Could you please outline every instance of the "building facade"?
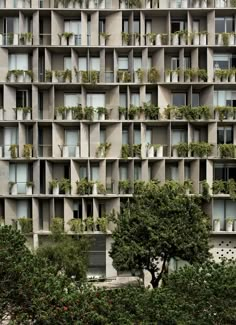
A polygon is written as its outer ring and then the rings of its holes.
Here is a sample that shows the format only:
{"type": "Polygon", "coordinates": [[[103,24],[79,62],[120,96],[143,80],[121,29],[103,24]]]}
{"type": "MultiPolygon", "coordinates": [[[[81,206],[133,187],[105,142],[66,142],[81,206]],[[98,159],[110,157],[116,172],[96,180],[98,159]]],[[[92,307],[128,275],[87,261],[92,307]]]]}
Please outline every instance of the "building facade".
{"type": "Polygon", "coordinates": [[[107,225],[105,216],[113,210],[119,211],[123,202],[132,195],[134,186],[138,181],[161,180],[192,181],[192,193],[201,194],[209,187],[210,199],[204,206],[205,211],[211,216],[213,253],[216,259],[223,257],[232,258],[236,256],[236,204],[234,200],[236,172],[235,152],[236,136],[235,110],[236,100],[235,68],[236,64],[236,38],[235,34],[236,0],[119,0],[0,0],[0,198],[0,215],[6,224],[14,224],[26,232],[33,246],[37,247],[49,236],[51,227],[61,222],[65,230],[72,234],[77,231],[92,235],[94,239],[90,254],[90,275],[112,277],[117,275],[108,253],[111,243],[111,225],[107,225]]]}

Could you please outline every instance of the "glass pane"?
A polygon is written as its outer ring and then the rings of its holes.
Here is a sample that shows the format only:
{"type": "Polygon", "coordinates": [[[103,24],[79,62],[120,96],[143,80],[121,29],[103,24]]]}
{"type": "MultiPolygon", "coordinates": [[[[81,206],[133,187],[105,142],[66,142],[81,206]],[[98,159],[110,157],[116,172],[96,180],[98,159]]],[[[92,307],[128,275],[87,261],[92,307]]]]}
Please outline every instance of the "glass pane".
{"type": "Polygon", "coordinates": [[[134,71],[136,71],[142,67],[142,58],[140,57],[134,57],[133,66],[134,71]]]}
{"type": "Polygon", "coordinates": [[[128,144],[129,143],[128,138],[128,130],[127,129],[123,129],[122,132],[122,144],[128,144]]]}
{"type": "Polygon", "coordinates": [[[131,96],[131,105],[138,106],[140,105],[140,94],[138,93],[132,93],[131,96]]]}
{"type": "Polygon", "coordinates": [[[85,57],[79,57],[78,62],[79,70],[84,71],[88,70],[87,69],[87,58],[85,57]]]}
{"type": "Polygon", "coordinates": [[[100,132],[100,143],[105,143],[106,141],[106,130],[105,129],[101,129],[100,132]]]}
{"type": "Polygon", "coordinates": [[[140,21],[138,20],[134,20],[133,25],[133,32],[136,33],[140,33],[140,21]]]}
{"type": "Polygon", "coordinates": [[[224,201],[222,200],[215,200],[213,203],[213,219],[220,219],[221,229],[222,231],[224,228],[224,201]]]}
{"type": "Polygon", "coordinates": [[[228,179],[232,179],[236,180],[236,167],[229,167],[228,170],[228,179]]]}
{"type": "Polygon", "coordinates": [[[118,69],[121,70],[128,70],[128,57],[119,57],[118,60],[118,69]]]}
{"type": "Polygon", "coordinates": [[[199,93],[193,93],[192,96],[192,106],[194,107],[199,106],[200,103],[199,98],[199,93]]]}
{"type": "Polygon", "coordinates": [[[16,205],[16,214],[17,218],[25,217],[29,217],[28,214],[28,201],[26,200],[17,200],[16,205]]]}
{"type": "Polygon", "coordinates": [[[220,33],[225,32],[225,23],[224,18],[215,18],[215,31],[216,33],[220,33]]]}
{"type": "Polygon", "coordinates": [[[226,144],[232,144],[233,142],[233,128],[231,127],[227,127],[225,128],[226,134],[226,144]]]}
{"type": "Polygon", "coordinates": [[[236,219],[236,202],[234,202],[230,200],[226,200],[226,213],[225,217],[228,218],[232,218],[236,219]]]}
{"type": "Polygon", "coordinates": [[[184,93],[173,93],[172,96],[172,104],[176,106],[181,106],[186,105],[186,94],[184,93]]]}
{"type": "Polygon", "coordinates": [[[222,127],[218,127],[217,132],[217,143],[220,144],[224,144],[224,128],[222,127]]]}
{"type": "Polygon", "coordinates": [[[65,93],[64,96],[64,105],[69,107],[78,106],[80,103],[80,94],[76,93],[72,94],[74,93],[65,93]]]}
{"type": "Polygon", "coordinates": [[[141,166],[139,165],[135,165],[134,168],[134,180],[140,180],[141,178],[141,166]]]}
{"type": "Polygon", "coordinates": [[[87,167],[85,166],[80,166],[79,169],[79,175],[80,179],[86,178],[87,179],[88,178],[87,171],[87,167]]]}
{"type": "Polygon", "coordinates": [[[69,69],[70,71],[72,67],[71,66],[71,57],[64,57],[64,70],[69,69]]]}
{"type": "Polygon", "coordinates": [[[128,167],[126,166],[120,166],[120,180],[124,180],[128,179],[128,167]]]}
{"type": "Polygon", "coordinates": [[[229,33],[234,31],[233,20],[232,18],[227,18],[226,21],[226,32],[229,33]]]}
{"type": "Polygon", "coordinates": [[[134,144],[140,144],[141,142],[141,131],[137,129],[135,129],[134,132],[134,144]]]}
{"type": "Polygon", "coordinates": [[[91,169],[91,180],[94,181],[99,181],[99,166],[92,166],[91,169]]]}
{"type": "Polygon", "coordinates": [[[98,57],[94,58],[91,58],[90,61],[90,70],[92,70],[99,71],[100,69],[100,58],[98,57]]]}
{"type": "Polygon", "coordinates": [[[222,165],[221,167],[219,166],[215,166],[214,169],[214,179],[217,180],[225,180],[225,169],[222,165]]]}

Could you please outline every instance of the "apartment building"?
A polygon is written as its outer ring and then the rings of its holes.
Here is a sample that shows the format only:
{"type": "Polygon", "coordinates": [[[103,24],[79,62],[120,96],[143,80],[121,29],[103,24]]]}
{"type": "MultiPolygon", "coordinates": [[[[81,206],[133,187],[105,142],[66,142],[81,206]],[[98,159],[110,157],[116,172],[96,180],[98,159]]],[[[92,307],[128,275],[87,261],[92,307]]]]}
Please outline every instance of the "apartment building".
{"type": "Polygon", "coordinates": [[[119,211],[123,203],[132,196],[134,185],[140,181],[161,180],[192,181],[191,193],[202,194],[209,184],[210,199],[203,207],[212,218],[212,251],[216,259],[223,257],[232,258],[236,256],[236,204],[234,200],[234,181],[236,177],[235,145],[236,137],[235,109],[236,105],[236,38],[235,34],[236,0],[41,0],[0,0],[0,215],[6,224],[12,224],[28,233],[27,237],[32,246],[37,247],[50,236],[52,225],[56,223],[69,233],[81,232],[94,238],[90,254],[89,275],[112,277],[117,275],[108,253],[111,243],[112,226],[105,218],[114,210],[119,211]]]}

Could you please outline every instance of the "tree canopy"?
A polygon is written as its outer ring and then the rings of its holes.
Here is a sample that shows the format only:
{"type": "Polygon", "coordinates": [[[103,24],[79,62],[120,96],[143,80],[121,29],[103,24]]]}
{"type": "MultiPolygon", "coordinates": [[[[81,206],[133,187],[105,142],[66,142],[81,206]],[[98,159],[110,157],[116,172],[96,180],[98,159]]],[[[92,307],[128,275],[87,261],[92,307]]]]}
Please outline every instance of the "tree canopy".
{"type": "Polygon", "coordinates": [[[196,262],[204,262],[209,256],[209,218],[201,209],[201,201],[199,197],[186,195],[186,188],[182,185],[176,182],[171,181],[161,185],[155,182],[150,182],[142,185],[131,200],[124,206],[116,221],[116,228],[113,234],[114,241],[110,253],[115,267],[120,270],[127,269],[131,270],[140,269],[147,269],[151,274],[151,283],[153,287],[157,287],[164,273],[167,272],[168,264],[171,259],[178,257],[191,263],[196,262]]]}

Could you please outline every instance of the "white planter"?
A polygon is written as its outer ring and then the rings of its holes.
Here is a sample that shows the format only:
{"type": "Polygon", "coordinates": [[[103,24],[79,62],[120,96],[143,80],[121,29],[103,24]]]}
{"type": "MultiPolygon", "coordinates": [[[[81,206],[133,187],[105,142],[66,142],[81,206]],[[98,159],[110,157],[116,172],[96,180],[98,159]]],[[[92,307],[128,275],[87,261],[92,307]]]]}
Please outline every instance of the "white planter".
{"type": "Polygon", "coordinates": [[[135,37],[135,46],[139,46],[140,45],[140,41],[138,37],[135,37]]]}
{"type": "Polygon", "coordinates": [[[185,77],[185,82],[190,82],[191,81],[189,76],[187,77],[185,77]]]}
{"type": "Polygon", "coordinates": [[[223,77],[222,80],[222,82],[227,83],[228,83],[228,75],[227,77],[223,77]]]}
{"type": "Polygon", "coordinates": [[[200,45],[204,45],[203,46],[207,44],[207,35],[205,34],[200,34],[200,45]]]}
{"type": "Polygon", "coordinates": [[[69,150],[68,146],[63,146],[63,148],[62,153],[64,158],[70,157],[69,156],[69,150]]]}
{"type": "Polygon", "coordinates": [[[13,37],[13,45],[18,45],[18,34],[14,34],[13,37]]]}
{"type": "Polygon", "coordinates": [[[23,120],[23,110],[21,109],[17,109],[17,120],[23,120]]]}
{"type": "Polygon", "coordinates": [[[174,157],[178,157],[178,155],[177,148],[173,148],[172,155],[174,157]]]}
{"type": "Polygon", "coordinates": [[[25,45],[30,46],[32,45],[32,39],[27,40],[27,38],[25,44],[25,45]]]}
{"type": "Polygon", "coordinates": [[[123,1],[121,1],[120,5],[120,9],[126,9],[126,4],[125,0],[123,1]]]}
{"type": "Polygon", "coordinates": [[[220,232],[220,221],[218,220],[213,220],[213,230],[217,232],[220,232]]]}
{"type": "Polygon", "coordinates": [[[75,2],[75,9],[81,9],[81,6],[79,2],[75,2]]]}
{"type": "Polygon", "coordinates": [[[172,82],[178,82],[178,73],[176,72],[172,72],[172,82]]]}
{"type": "Polygon", "coordinates": [[[66,39],[63,35],[61,38],[61,45],[63,46],[67,46],[67,37],[66,39]]]}
{"type": "Polygon", "coordinates": [[[3,36],[4,35],[0,34],[0,46],[4,45],[3,44],[3,36]]]}
{"type": "Polygon", "coordinates": [[[58,112],[56,114],[56,119],[58,120],[62,120],[62,114],[58,112]]]}
{"type": "Polygon", "coordinates": [[[16,80],[15,81],[15,76],[12,72],[9,79],[9,82],[15,82],[16,80]]]}
{"type": "Polygon", "coordinates": [[[98,194],[97,191],[97,184],[95,184],[97,183],[93,184],[93,189],[92,193],[93,195],[97,195],[98,194]]]}
{"type": "Polygon", "coordinates": [[[24,81],[27,83],[31,83],[32,81],[31,77],[27,74],[25,72],[24,81]]]}
{"type": "Polygon", "coordinates": [[[171,0],[170,7],[171,8],[177,8],[177,5],[176,0],[171,0]]]}
{"type": "Polygon", "coordinates": [[[151,9],[151,1],[147,1],[146,4],[146,9],[151,9]]]}
{"type": "Polygon", "coordinates": [[[161,46],[162,45],[161,38],[161,34],[157,34],[156,37],[156,46],[161,46]]]}
{"type": "Polygon", "coordinates": [[[17,184],[13,184],[11,188],[11,195],[17,195],[18,191],[17,190],[17,184]]]}
{"type": "Polygon", "coordinates": [[[217,41],[217,45],[223,45],[223,43],[222,34],[218,34],[217,41]]]}
{"type": "Polygon", "coordinates": [[[105,0],[101,0],[100,4],[99,2],[99,7],[100,9],[104,9],[105,7],[105,0]]]}
{"type": "Polygon", "coordinates": [[[236,230],[236,220],[234,220],[233,225],[234,223],[234,228],[233,228],[235,232],[236,230]]]}
{"type": "Polygon", "coordinates": [[[235,83],[235,74],[231,74],[233,75],[230,75],[230,82],[235,83]]]}
{"type": "Polygon", "coordinates": [[[106,114],[102,113],[100,114],[99,115],[99,120],[104,121],[105,119],[105,115],[106,114]]]}
{"type": "Polygon", "coordinates": [[[217,76],[215,76],[214,79],[215,82],[221,82],[221,78],[217,76]]]}
{"type": "Polygon", "coordinates": [[[64,6],[62,2],[59,2],[58,5],[59,10],[60,9],[64,8],[64,6]]]}
{"type": "Polygon", "coordinates": [[[188,6],[187,7],[188,1],[189,0],[182,0],[182,4],[181,2],[182,6],[180,7],[184,8],[187,8],[188,6]]]}
{"type": "Polygon", "coordinates": [[[17,0],[17,6],[15,6],[19,9],[23,8],[23,0],[17,0]]]}
{"type": "Polygon", "coordinates": [[[156,155],[158,158],[162,158],[163,156],[163,146],[159,146],[161,147],[157,148],[156,155]]]}
{"type": "Polygon", "coordinates": [[[67,8],[70,9],[74,8],[73,3],[73,1],[70,1],[68,4],[67,8]]]}
{"type": "Polygon", "coordinates": [[[194,0],[193,7],[194,8],[199,8],[200,6],[200,1],[198,0],[194,0]]]}
{"type": "Polygon", "coordinates": [[[30,186],[26,186],[26,195],[32,195],[33,191],[33,189],[31,185],[30,186]]]}
{"type": "Polygon", "coordinates": [[[75,151],[75,157],[80,157],[80,147],[78,146],[76,146],[75,151]]]}
{"type": "Polygon", "coordinates": [[[230,34],[229,37],[229,46],[235,45],[235,36],[232,34],[230,34]]]}
{"type": "Polygon", "coordinates": [[[120,120],[125,120],[125,114],[120,114],[120,120]]]}
{"type": "Polygon", "coordinates": [[[140,83],[137,72],[135,72],[134,77],[134,82],[136,83],[140,83]]]}
{"type": "Polygon", "coordinates": [[[233,230],[233,222],[226,222],[226,231],[228,232],[232,232],[233,230]]]}
{"type": "Polygon", "coordinates": [[[154,156],[154,147],[152,146],[148,148],[148,156],[149,158],[153,158],[154,156]]]}
{"type": "Polygon", "coordinates": [[[20,74],[17,78],[17,82],[24,82],[24,74],[20,74]]]}
{"type": "Polygon", "coordinates": [[[200,35],[198,34],[194,34],[193,39],[193,45],[199,45],[200,43],[200,35]]]}
{"type": "Polygon", "coordinates": [[[73,35],[69,37],[69,44],[70,46],[74,46],[75,44],[75,35],[73,35]]]}
{"type": "Polygon", "coordinates": [[[90,0],[89,5],[89,9],[96,9],[96,7],[95,0],[90,0]]]}
{"type": "Polygon", "coordinates": [[[186,44],[186,35],[185,37],[184,35],[180,37],[180,45],[185,46],[186,44]]]}
{"type": "Polygon", "coordinates": [[[25,120],[31,120],[31,112],[27,112],[25,115],[25,120]]]}
{"type": "Polygon", "coordinates": [[[207,8],[207,0],[202,0],[201,3],[201,7],[203,8],[207,8]]]}
{"type": "Polygon", "coordinates": [[[4,110],[2,109],[0,109],[0,120],[3,120],[4,118],[4,110]]]}
{"type": "Polygon", "coordinates": [[[53,188],[53,195],[59,195],[59,183],[57,186],[53,188]]]}
{"type": "Polygon", "coordinates": [[[104,37],[100,35],[99,39],[100,41],[100,46],[105,46],[105,44],[106,42],[104,37]]]}
{"type": "Polygon", "coordinates": [[[179,35],[177,34],[173,34],[172,37],[172,45],[178,46],[179,44],[179,35]]]}
{"type": "Polygon", "coordinates": [[[71,193],[70,189],[68,189],[65,191],[65,195],[70,195],[71,193]]]}
{"type": "Polygon", "coordinates": [[[66,111],[66,120],[72,120],[73,119],[72,110],[70,109],[66,111]]]}
{"type": "Polygon", "coordinates": [[[171,81],[170,74],[171,73],[166,73],[166,79],[165,77],[166,81],[167,82],[169,83],[171,81]]]}

